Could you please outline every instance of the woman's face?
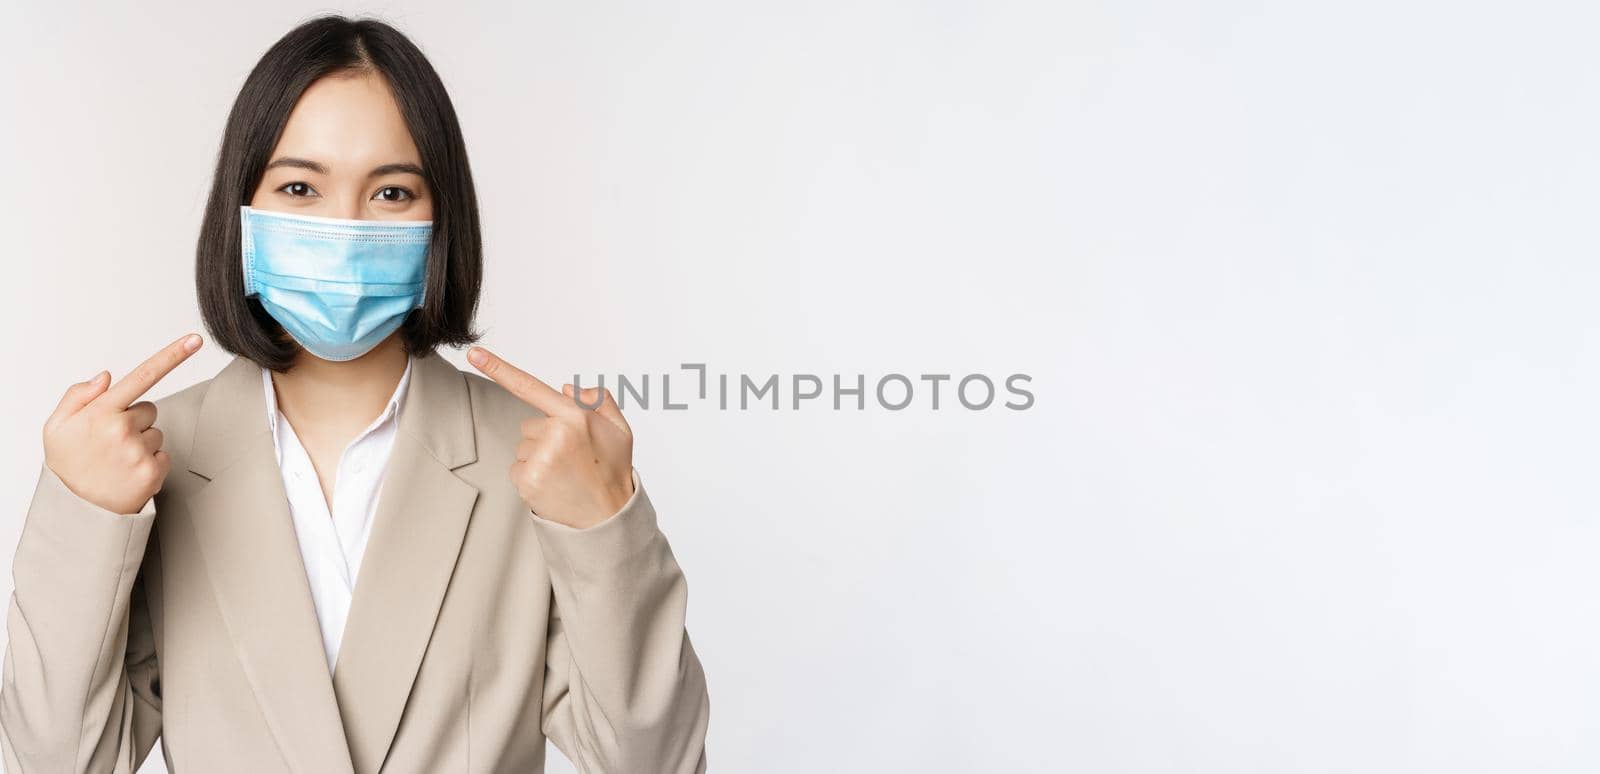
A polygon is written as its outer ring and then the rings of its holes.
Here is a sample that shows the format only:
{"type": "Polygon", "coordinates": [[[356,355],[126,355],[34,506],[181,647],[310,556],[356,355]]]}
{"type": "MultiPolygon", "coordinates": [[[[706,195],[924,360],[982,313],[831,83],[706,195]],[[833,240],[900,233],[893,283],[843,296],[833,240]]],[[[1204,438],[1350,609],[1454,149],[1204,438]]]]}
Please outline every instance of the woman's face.
{"type": "Polygon", "coordinates": [[[313,83],[299,99],[272,154],[264,175],[249,204],[252,208],[334,218],[376,220],[432,220],[432,200],[422,176],[420,156],[386,81],[377,72],[357,72],[329,75],[313,83]]]}

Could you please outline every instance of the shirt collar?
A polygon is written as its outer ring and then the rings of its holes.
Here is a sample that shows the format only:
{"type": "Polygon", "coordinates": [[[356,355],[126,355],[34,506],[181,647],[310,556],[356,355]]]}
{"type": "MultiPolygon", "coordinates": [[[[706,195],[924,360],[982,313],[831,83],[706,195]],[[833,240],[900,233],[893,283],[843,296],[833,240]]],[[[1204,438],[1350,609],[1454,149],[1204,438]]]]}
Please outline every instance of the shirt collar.
{"type": "MultiPolygon", "coordinates": [[[[397,417],[403,406],[412,371],[412,365],[415,358],[408,356],[406,366],[384,409],[376,419],[364,430],[357,437],[365,434],[393,417],[397,417]]],[[[278,419],[281,415],[277,402],[270,369],[260,367],[268,426],[275,438],[277,434],[278,419]]]]}

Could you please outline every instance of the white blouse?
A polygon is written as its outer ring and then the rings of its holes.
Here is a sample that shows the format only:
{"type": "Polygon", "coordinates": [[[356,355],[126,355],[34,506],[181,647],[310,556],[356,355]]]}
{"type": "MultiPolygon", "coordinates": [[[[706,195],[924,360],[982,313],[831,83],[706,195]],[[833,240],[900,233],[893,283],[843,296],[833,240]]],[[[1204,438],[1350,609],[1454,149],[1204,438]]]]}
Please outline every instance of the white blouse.
{"type": "Polygon", "coordinates": [[[334,670],[364,551],[370,535],[383,477],[392,448],[412,368],[410,358],[393,394],[381,414],[345,448],[336,469],[331,514],[310,458],[278,406],[270,370],[262,368],[268,424],[272,431],[277,457],[323,640],[330,673],[334,670]]]}

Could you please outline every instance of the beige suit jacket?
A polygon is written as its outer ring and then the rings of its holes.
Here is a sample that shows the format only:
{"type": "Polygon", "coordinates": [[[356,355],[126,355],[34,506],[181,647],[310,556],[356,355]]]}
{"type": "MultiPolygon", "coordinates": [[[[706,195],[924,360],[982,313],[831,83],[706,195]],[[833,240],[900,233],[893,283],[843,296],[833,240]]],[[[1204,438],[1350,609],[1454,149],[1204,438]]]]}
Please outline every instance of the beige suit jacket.
{"type": "Polygon", "coordinates": [[[522,420],[539,414],[494,383],[460,371],[436,354],[417,358],[335,671],[330,675],[267,423],[258,366],[238,357],[214,377],[156,402],[172,470],[158,496],[138,515],[113,514],[76,496],[43,467],[16,554],[0,706],[0,744],[9,773],[134,772],[159,736],[169,769],[176,773],[293,772],[300,774],[543,771],[547,735],[584,772],[698,772],[706,768],[703,744],[709,713],[704,675],[684,628],[687,586],[641,485],[619,514],[581,531],[532,515],[508,480],[522,420]]]}

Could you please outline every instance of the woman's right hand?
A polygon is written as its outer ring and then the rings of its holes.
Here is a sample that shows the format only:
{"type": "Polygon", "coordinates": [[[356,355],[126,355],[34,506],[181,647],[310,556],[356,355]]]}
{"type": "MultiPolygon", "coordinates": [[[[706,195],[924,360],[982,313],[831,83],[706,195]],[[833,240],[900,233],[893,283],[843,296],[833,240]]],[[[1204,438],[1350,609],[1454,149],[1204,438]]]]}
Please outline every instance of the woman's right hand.
{"type": "Polygon", "coordinates": [[[45,464],[79,497],[116,514],[136,514],[161,487],[170,468],[170,458],[162,449],[162,432],[153,426],[157,413],[155,404],[148,401],[133,402],[201,347],[201,336],[191,333],[166,346],[108,389],[109,373],[103,370],[89,380],[70,386],[45,424],[43,435],[45,464]]]}

